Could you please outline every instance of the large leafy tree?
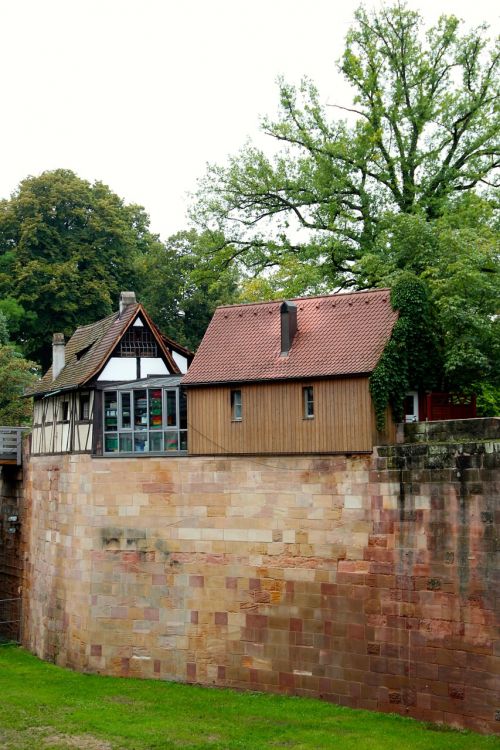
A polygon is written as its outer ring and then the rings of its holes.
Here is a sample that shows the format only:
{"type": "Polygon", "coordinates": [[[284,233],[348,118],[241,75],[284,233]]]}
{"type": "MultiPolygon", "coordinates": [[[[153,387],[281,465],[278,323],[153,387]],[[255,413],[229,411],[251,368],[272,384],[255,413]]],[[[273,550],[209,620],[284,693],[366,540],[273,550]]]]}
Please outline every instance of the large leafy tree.
{"type": "Polygon", "coordinates": [[[352,263],[374,248],[386,213],[420,214],[429,222],[441,216],[451,198],[495,182],[495,170],[500,163],[498,101],[498,48],[488,43],[485,27],[461,35],[459,21],[454,17],[442,17],[436,26],[424,33],[421,16],[401,4],[370,13],[362,8],[356,12],[354,25],[348,33],[340,70],[354,89],[353,106],[324,108],[313,84],[305,80],[299,89],[280,81],[280,113],[277,120],[264,119],[262,128],[276,144],[273,157],[249,144],[225,166],[212,166],[201,183],[193,214],[198,223],[221,231],[241,264],[253,275],[267,268],[267,274],[296,258],[313,272],[303,275],[304,291],[315,291],[326,281],[331,287],[357,284],[352,263]]]}
{"type": "Polygon", "coordinates": [[[204,334],[217,305],[234,302],[238,291],[236,270],[224,263],[222,258],[216,263],[211,258],[213,247],[221,245],[221,238],[209,232],[200,234],[193,230],[180,232],[168,238],[164,244],[158,243],[140,258],[138,265],[139,288],[141,300],[156,323],[165,333],[190,349],[195,350],[204,334]]]}
{"type": "Polygon", "coordinates": [[[46,367],[49,360],[51,333],[58,330],[69,336],[78,325],[92,322],[112,312],[117,306],[119,292],[124,289],[134,289],[136,281],[135,268],[138,257],[154,248],[159,240],[149,232],[147,215],[140,206],[126,204],[104,184],[97,182],[92,184],[78,177],[71,171],[61,169],[25,179],[11,198],[0,202],[0,306],[11,322],[11,335],[27,355],[46,367]]]}

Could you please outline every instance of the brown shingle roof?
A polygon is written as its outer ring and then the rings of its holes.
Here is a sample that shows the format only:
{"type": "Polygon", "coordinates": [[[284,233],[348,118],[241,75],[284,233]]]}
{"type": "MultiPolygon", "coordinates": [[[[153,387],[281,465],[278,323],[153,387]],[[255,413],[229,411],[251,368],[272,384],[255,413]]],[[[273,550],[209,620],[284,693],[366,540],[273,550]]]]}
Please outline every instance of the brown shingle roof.
{"type": "Polygon", "coordinates": [[[89,382],[103,367],[121,338],[140,312],[156,336],[171,371],[176,374],[180,372],[172,357],[166,348],[162,335],[148,316],[141,304],[134,304],[126,307],[121,316],[117,312],[95,323],[78,328],[66,344],[65,349],[65,366],[56,378],[52,380],[52,367],[48,370],[40,381],[25,394],[28,395],[40,395],[62,389],[76,388],[89,382]]]}
{"type": "Polygon", "coordinates": [[[298,329],[288,356],[281,356],[280,319],[280,301],[219,307],[216,311],[188,372],[181,381],[186,385],[351,375],[373,371],[391,334],[398,315],[390,305],[390,290],[382,289],[301,299],[296,299],[298,329]]]}

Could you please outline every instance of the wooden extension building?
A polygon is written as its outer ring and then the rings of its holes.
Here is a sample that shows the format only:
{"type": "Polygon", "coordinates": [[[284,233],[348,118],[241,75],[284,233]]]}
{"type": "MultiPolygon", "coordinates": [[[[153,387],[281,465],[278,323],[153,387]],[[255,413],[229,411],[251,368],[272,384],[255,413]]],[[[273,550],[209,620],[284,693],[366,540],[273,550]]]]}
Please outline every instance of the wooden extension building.
{"type": "Polygon", "coordinates": [[[397,319],[397,314],[391,307],[389,289],[332,295],[281,302],[269,302],[221,307],[217,309],[190,368],[182,381],[187,390],[189,426],[189,451],[190,455],[223,454],[299,454],[371,452],[375,444],[394,440],[396,431],[391,419],[387,419],[387,433],[381,434],[376,431],[374,410],[369,390],[369,377],[379,360],[397,319]]]}

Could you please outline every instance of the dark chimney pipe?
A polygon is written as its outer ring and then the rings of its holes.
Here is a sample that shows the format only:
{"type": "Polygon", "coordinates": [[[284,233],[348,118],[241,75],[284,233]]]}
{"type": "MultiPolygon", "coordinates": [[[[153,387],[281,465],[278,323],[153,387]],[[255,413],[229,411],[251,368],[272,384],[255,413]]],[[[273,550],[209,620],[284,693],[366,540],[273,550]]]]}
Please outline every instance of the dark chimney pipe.
{"type": "Polygon", "coordinates": [[[297,331],[297,308],[295,304],[290,302],[284,301],[280,307],[281,329],[281,356],[288,356],[290,350],[297,331]]]}

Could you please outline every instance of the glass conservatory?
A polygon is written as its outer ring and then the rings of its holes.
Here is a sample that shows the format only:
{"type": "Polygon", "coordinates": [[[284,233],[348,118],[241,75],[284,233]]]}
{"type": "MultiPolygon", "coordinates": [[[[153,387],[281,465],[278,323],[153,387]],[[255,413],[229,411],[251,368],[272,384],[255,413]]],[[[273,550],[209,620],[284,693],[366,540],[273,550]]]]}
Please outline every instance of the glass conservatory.
{"type": "Polygon", "coordinates": [[[168,376],[164,377],[151,377],[137,381],[106,387],[103,391],[103,446],[105,455],[115,454],[183,454],[187,452],[187,409],[185,392],[180,386],[180,376],[168,376]]]}

